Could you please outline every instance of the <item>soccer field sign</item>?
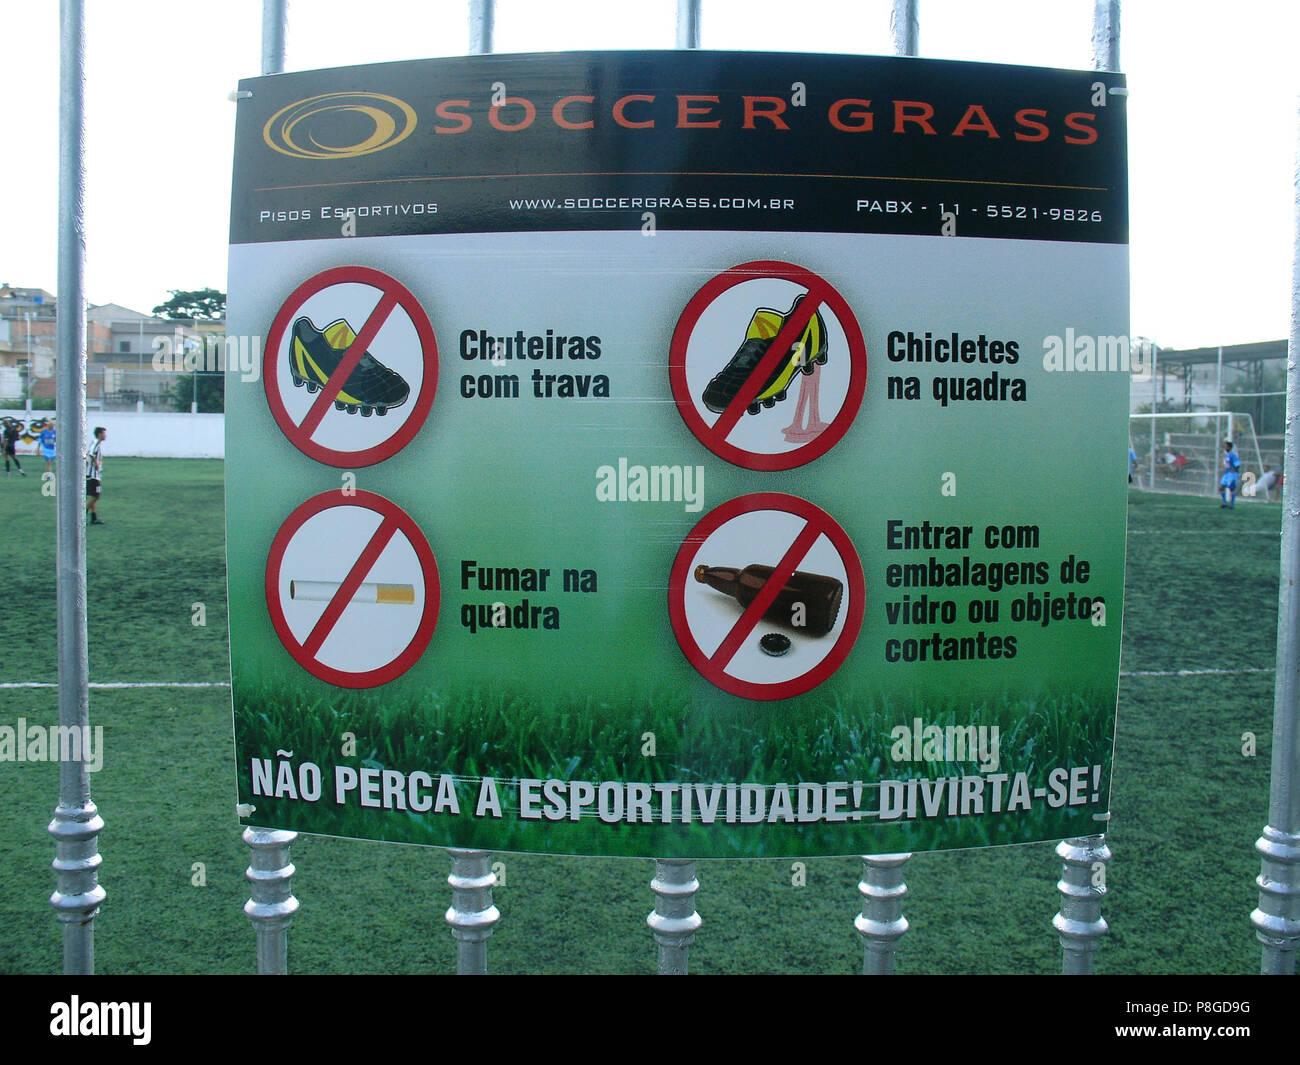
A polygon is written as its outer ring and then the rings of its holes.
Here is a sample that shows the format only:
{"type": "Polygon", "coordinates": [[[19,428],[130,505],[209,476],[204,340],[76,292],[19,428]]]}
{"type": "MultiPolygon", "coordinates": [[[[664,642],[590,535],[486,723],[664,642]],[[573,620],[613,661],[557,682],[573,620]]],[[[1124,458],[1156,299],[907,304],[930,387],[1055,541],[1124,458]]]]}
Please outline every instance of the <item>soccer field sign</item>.
{"type": "Polygon", "coordinates": [[[227,534],[238,799],[253,825],[377,840],[538,852],[695,858],[899,852],[1045,840],[1093,832],[1108,809],[1121,625],[1127,450],[1127,199],[1123,81],[1118,75],[891,58],[690,52],[623,52],[471,57],[278,75],[242,83],[236,137],[227,329],[262,346],[261,379],[227,378],[227,534]]]}

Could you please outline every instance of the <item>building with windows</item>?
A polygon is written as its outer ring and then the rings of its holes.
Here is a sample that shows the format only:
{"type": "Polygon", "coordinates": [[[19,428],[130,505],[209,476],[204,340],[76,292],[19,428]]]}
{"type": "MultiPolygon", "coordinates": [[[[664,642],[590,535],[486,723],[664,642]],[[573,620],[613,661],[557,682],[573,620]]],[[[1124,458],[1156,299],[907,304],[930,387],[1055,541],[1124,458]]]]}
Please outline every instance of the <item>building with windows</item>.
{"type": "MultiPolygon", "coordinates": [[[[113,303],[87,307],[87,408],[94,410],[173,410],[184,401],[175,397],[193,379],[178,371],[176,359],[168,360],[166,370],[155,369],[155,354],[190,355],[224,339],[224,322],[197,322],[159,318],[113,303]]],[[[0,285],[0,408],[51,409],[55,394],[57,298],[47,290],[6,285],[0,285]]]]}

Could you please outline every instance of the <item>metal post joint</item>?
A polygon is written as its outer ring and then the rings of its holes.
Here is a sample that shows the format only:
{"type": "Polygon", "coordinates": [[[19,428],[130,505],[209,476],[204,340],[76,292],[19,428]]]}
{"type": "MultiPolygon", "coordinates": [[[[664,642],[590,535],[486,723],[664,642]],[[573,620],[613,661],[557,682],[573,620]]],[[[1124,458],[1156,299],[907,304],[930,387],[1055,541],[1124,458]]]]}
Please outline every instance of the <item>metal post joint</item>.
{"type": "Polygon", "coordinates": [[[1102,902],[1107,892],[1104,878],[1095,877],[1096,867],[1108,861],[1113,856],[1102,833],[1063,840],[1056,848],[1056,853],[1063,861],[1063,873],[1056,886],[1061,896],[1060,910],[1051,921],[1059,936],[1063,952],[1063,971],[1067,974],[1091,974],[1093,957],[1109,927],[1101,913],[1102,902]]]}

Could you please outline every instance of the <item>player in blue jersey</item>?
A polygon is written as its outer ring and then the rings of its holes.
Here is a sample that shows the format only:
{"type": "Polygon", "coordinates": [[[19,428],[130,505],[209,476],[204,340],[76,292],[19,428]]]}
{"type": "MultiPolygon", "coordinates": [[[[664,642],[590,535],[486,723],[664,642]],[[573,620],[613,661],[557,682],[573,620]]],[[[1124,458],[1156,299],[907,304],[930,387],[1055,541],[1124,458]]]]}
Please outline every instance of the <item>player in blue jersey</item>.
{"type": "Polygon", "coordinates": [[[1221,496],[1223,500],[1221,508],[1234,508],[1239,479],[1240,460],[1231,441],[1225,441],[1224,472],[1220,482],[1221,496]]]}
{"type": "Polygon", "coordinates": [[[41,431],[38,438],[38,449],[41,456],[46,462],[46,473],[52,472],[56,446],[56,431],[52,422],[48,422],[41,431]]]}

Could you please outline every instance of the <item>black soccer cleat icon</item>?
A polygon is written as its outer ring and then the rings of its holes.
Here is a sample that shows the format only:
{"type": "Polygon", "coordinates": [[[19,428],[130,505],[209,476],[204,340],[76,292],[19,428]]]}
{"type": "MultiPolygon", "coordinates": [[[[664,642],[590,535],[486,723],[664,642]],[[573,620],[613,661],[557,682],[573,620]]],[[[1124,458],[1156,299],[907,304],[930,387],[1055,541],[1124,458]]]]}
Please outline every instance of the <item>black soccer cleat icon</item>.
{"type": "MultiPolygon", "coordinates": [[[[320,331],[309,318],[301,317],[294,322],[289,358],[290,369],[295,387],[306,386],[309,392],[315,393],[325,386],[357,336],[345,319],[338,319],[320,331]]],[[[409,398],[409,385],[400,375],[384,366],[367,351],[351,372],[334,400],[335,409],[368,417],[373,413],[384,416],[390,408],[399,406],[409,398]]]]}
{"type": "MultiPolygon", "coordinates": [[[[802,293],[794,301],[786,314],[766,308],[757,309],[749,323],[744,341],[727,366],[713,377],[703,392],[702,399],[705,407],[716,413],[724,412],[767,353],[772,341],[794,313],[804,297],[802,293]]],[[[752,415],[787,398],[789,386],[797,370],[812,375],[816,364],[824,364],[828,358],[825,326],[819,311],[814,312],[800,336],[775,367],[760,391],[747,407],[747,413],[752,415]]]]}

